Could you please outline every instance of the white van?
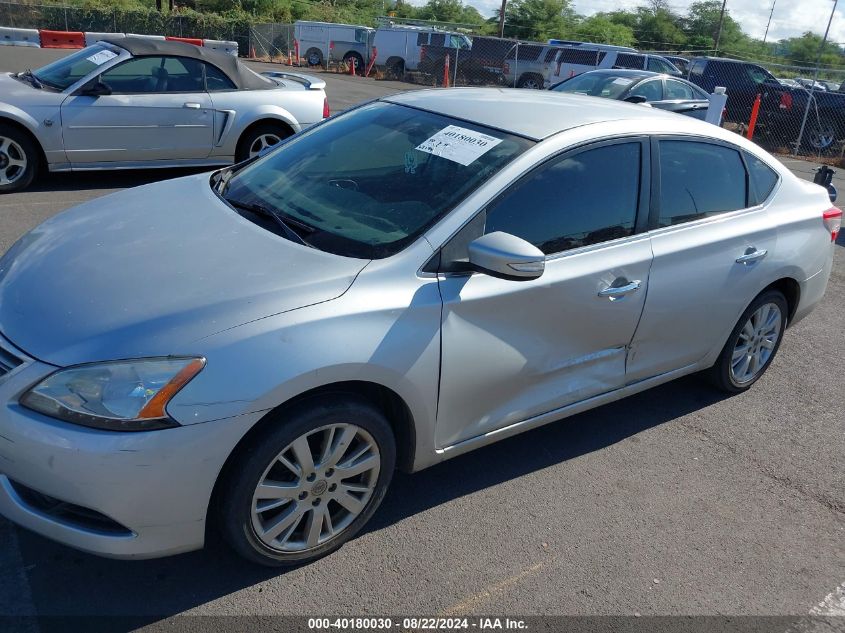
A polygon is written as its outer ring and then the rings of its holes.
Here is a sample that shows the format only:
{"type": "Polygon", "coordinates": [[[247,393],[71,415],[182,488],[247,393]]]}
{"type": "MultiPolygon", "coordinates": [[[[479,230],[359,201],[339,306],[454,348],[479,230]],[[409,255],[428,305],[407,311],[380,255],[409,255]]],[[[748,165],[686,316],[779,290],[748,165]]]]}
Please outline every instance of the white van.
{"type": "Polygon", "coordinates": [[[442,46],[468,51],[471,47],[471,40],[464,34],[446,31],[432,27],[388,25],[378,27],[372,44],[377,51],[377,65],[384,66],[389,75],[400,79],[405,72],[417,70],[420,60],[421,49],[423,45],[442,46]]]}
{"type": "Polygon", "coordinates": [[[294,26],[294,37],[299,45],[299,52],[309,65],[323,65],[330,61],[341,61],[354,64],[358,73],[362,74],[371,57],[372,43],[375,29],[363,26],[309,21],[297,21],[294,26]]]}

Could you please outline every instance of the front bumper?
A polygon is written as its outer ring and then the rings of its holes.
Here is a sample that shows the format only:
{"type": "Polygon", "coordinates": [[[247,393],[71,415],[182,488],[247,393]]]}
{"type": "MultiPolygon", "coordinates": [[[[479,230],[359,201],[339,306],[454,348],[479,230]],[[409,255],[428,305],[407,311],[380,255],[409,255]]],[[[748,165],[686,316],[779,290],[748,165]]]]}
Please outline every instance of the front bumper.
{"type": "Polygon", "coordinates": [[[55,369],[36,361],[27,361],[13,372],[0,378],[0,515],[43,536],[91,553],[118,558],[151,558],[198,549],[204,545],[206,515],[214,484],[228,455],[261,414],[253,414],[159,431],[135,433],[104,432],[53,420],[21,407],[16,399],[27,388],[55,369]],[[46,512],[20,491],[22,487],[100,514],[127,528],[120,533],[46,512]]]}

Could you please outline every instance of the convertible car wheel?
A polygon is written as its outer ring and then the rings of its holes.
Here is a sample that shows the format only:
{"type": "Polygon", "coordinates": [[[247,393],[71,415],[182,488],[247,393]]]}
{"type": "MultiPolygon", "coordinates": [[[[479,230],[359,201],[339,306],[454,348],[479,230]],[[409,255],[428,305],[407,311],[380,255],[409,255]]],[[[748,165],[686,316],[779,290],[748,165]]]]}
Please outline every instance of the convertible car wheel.
{"type": "Polygon", "coordinates": [[[283,415],[241,453],[220,491],[221,521],[224,535],[236,551],[255,562],[270,566],[288,566],[312,561],[338,548],[357,533],[379,506],[390,482],[395,464],[395,441],[389,424],[382,413],[367,403],[351,397],[329,399],[317,404],[302,406],[283,415]]]}
{"type": "Polygon", "coordinates": [[[246,132],[238,144],[236,160],[238,162],[252,158],[261,154],[279,143],[290,135],[289,131],[279,126],[271,125],[260,125],[246,132]]]}
{"type": "Polygon", "coordinates": [[[27,187],[35,177],[38,164],[38,151],[28,136],[11,126],[0,124],[0,193],[16,191],[27,187]]]}

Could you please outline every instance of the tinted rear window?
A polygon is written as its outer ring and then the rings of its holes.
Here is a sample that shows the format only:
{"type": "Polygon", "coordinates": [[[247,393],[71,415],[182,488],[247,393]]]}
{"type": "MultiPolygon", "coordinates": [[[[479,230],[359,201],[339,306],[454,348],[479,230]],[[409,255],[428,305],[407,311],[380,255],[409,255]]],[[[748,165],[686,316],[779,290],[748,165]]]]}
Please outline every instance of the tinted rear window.
{"type": "Polygon", "coordinates": [[[701,142],[668,140],[660,142],[660,167],[661,185],[659,226],[667,226],[696,220],[706,217],[745,208],[747,198],[745,169],[738,151],[719,145],[701,142]]]}
{"type": "Polygon", "coordinates": [[[604,58],[607,53],[603,51],[576,49],[561,49],[561,53],[558,59],[563,63],[567,63],[592,66],[597,66],[604,58]]]}
{"type": "Polygon", "coordinates": [[[762,203],[768,198],[775,186],[778,180],[778,176],[776,172],[762,161],[756,157],[746,153],[745,156],[751,182],[751,187],[749,193],[749,204],[754,205],[762,203]]]}
{"type": "Polygon", "coordinates": [[[507,54],[506,59],[515,59],[527,61],[536,61],[540,56],[544,47],[536,45],[520,45],[515,47],[507,54]]]}

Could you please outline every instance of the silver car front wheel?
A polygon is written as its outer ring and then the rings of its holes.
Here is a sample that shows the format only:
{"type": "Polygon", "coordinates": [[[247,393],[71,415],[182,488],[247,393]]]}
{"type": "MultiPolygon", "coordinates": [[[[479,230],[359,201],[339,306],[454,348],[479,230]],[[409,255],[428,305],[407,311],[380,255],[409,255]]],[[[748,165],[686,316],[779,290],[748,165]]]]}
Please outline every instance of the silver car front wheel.
{"type": "Polygon", "coordinates": [[[16,191],[24,188],[30,184],[35,177],[39,157],[37,149],[32,140],[25,134],[15,127],[0,123],[0,193],[16,191]]]}
{"type": "Polygon", "coordinates": [[[241,555],[257,563],[269,566],[288,566],[309,562],[336,550],[363,527],[381,503],[392,477],[396,459],[396,446],[392,428],[383,411],[357,394],[324,395],[275,412],[259,423],[230,458],[215,492],[214,506],[219,513],[218,522],[227,541],[241,555]]]}
{"type": "Polygon", "coordinates": [[[249,153],[248,158],[252,158],[259,155],[264,151],[278,144],[282,139],[277,133],[264,133],[255,138],[249,148],[249,153]]]}
{"type": "Polygon", "coordinates": [[[378,445],[368,432],[353,424],[334,424],[316,429],[300,436],[281,451],[267,468],[255,489],[252,501],[252,524],[259,539],[270,548],[282,552],[300,552],[315,548],[340,535],[360,515],[375,491],[381,464],[378,445]]]}

